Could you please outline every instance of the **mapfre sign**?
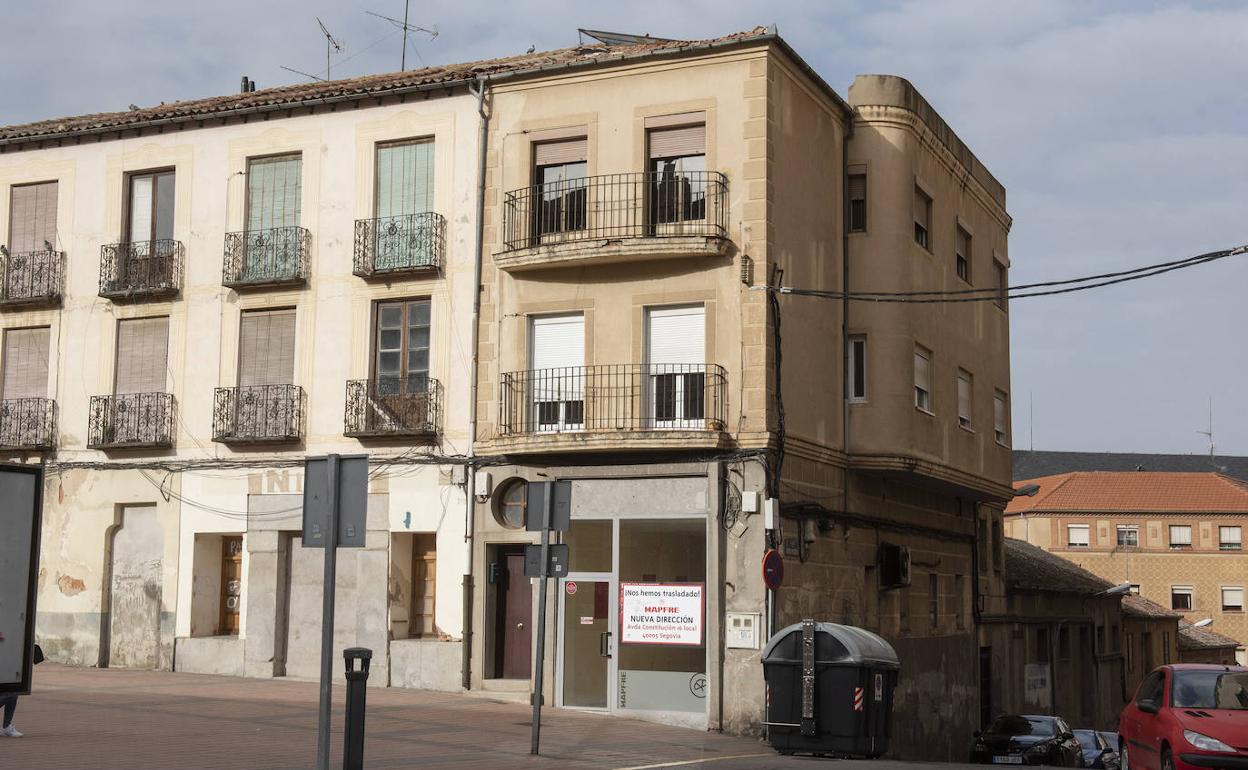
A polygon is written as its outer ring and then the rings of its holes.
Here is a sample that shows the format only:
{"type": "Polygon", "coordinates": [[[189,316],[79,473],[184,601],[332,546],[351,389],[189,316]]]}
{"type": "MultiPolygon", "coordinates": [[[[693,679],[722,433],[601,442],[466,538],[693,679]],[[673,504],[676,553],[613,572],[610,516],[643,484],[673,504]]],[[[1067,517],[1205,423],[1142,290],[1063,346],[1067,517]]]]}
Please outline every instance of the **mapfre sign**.
{"type": "Polygon", "coordinates": [[[704,583],[620,583],[620,617],[619,626],[622,643],[694,646],[703,645],[704,629],[704,583]]]}

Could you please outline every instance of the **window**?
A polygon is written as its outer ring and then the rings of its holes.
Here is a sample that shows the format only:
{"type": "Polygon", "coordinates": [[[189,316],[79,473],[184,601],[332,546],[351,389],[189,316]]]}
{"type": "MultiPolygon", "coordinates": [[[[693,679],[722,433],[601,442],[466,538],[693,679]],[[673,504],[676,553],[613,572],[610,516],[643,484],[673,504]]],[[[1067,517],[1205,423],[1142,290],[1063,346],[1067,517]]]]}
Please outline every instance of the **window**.
{"type": "Polygon", "coordinates": [[[302,198],[301,156],[297,154],[248,159],[245,228],[248,234],[241,277],[248,282],[299,275],[302,238],[290,229],[300,226],[302,198]]]}
{"type": "Polygon", "coordinates": [[[865,172],[848,174],[849,232],[865,232],[867,207],[866,193],[867,179],[865,172]]]}
{"type": "Polygon", "coordinates": [[[414,638],[436,636],[438,632],[435,625],[436,571],[436,533],[403,533],[392,534],[390,547],[389,610],[391,638],[414,638]]]}
{"type": "Polygon", "coordinates": [[[1172,586],[1171,593],[1171,603],[1172,609],[1180,611],[1189,611],[1194,609],[1193,590],[1192,586],[1172,586]]]}
{"type": "Polygon", "coordinates": [[[1090,543],[1089,538],[1090,526],[1085,524],[1072,524],[1067,526],[1067,540],[1069,548],[1088,548],[1090,543]]]}
{"type": "Polygon", "coordinates": [[[706,401],[705,345],[705,312],[702,306],[647,309],[646,317],[647,333],[646,340],[649,387],[647,395],[651,405],[651,418],[655,427],[672,428],[698,428],[704,424],[706,401]]]}
{"type": "Polygon", "coordinates": [[[929,594],[928,598],[930,622],[931,628],[936,629],[939,625],[939,576],[935,573],[929,573],[929,594]]]}
{"type": "Polygon", "coordinates": [[[56,181],[12,186],[10,191],[9,233],[7,246],[12,254],[21,254],[42,251],[54,251],[57,243],[57,201],[59,186],[56,181]]]}
{"type": "Polygon", "coordinates": [[[1003,310],[1007,310],[1008,294],[1007,271],[1005,264],[998,260],[994,260],[994,268],[996,283],[997,294],[996,305],[1003,310]]]}
{"type": "Polygon", "coordinates": [[[1008,406],[1008,395],[1003,391],[997,389],[994,393],[994,434],[995,440],[999,445],[1008,446],[1009,442],[1008,421],[1009,417],[1008,406]]]}
{"type": "Polygon", "coordinates": [[[915,406],[923,411],[932,412],[930,386],[930,351],[924,348],[916,346],[914,354],[914,372],[915,406]]]}
{"type": "Polygon", "coordinates": [[[524,528],[526,521],[527,489],[527,482],[521,479],[515,479],[503,486],[501,494],[497,496],[494,513],[496,521],[501,525],[510,529],[524,528]]]}
{"type": "Polygon", "coordinates": [[[240,328],[240,347],[238,377],[238,385],[242,387],[294,383],[295,337],[295,309],[281,310],[247,311],[242,314],[240,328]]]}
{"type": "Polygon", "coordinates": [[[1113,624],[1111,627],[1111,643],[1110,652],[1117,652],[1120,650],[1121,640],[1121,632],[1119,624],[1113,624]]]}
{"type": "Polygon", "coordinates": [[[434,210],[435,146],[433,140],[409,140],[377,144],[375,152],[376,173],[375,179],[374,217],[379,220],[374,232],[374,269],[382,270],[432,264],[435,239],[426,214],[434,210]]]}
{"type": "Polygon", "coordinates": [[[587,183],[587,140],[583,138],[533,144],[535,194],[537,198],[532,208],[533,223],[532,230],[534,238],[539,240],[544,235],[581,230],[586,227],[587,183]]]}
{"type": "Polygon", "coordinates": [[[1070,630],[1069,626],[1064,625],[1059,628],[1058,637],[1058,659],[1064,661],[1070,659],[1070,630]]]}
{"type": "Polygon", "coordinates": [[[126,226],[123,240],[129,243],[148,242],[173,238],[175,172],[170,170],[130,174],[127,179],[127,209],[126,226]]]}
{"type": "Polygon", "coordinates": [[[958,420],[961,427],[969,429],[972,424],[972,403],[973,383],[972,374],[959,368],[957,378],[958,400],[958,420]]]}
{"type": "Polygon", "coordinates": [[[867,354],[867,340],[865,335],[850,335],[849,340],[848,356],[849,360],[849,390],[848,397],[851,402],[863,402],[867,401],[866,382],[867,354]]]}
{"type": "Polygon", "coordinates": [[[25,329],[5,329],[3,335],[3,376],[0,385],[0,399],[9,400],[32,398],[46,398],[48,393],[49,348],[50,332],[49,326],[25,329]]]}
{"type": "Polygon", "coordinates": [[[923,190],[916,186],[914,190],[913,214],[914,218],[914,237],[917,244],[926,249],[930,250],[930,227],[932,200],[923,190]]]}
{"type": "Polygon", "coordinates": [[[240,626],[242,571],[241,565],[242,555],[242,535],[227,535],[221,537],[221,576],[218,629],[218,635],[238,635],[240,626]]]}
{"type": "Polygon", "coordinates": [[[957,276],[965,282],[971,283],[971,253],[972,236],[959,225],[956,231],[956,244],[955,248],[956,270],[957,276]]]}
{"type": "Polygon", "coordinates": [[[531,414],[529,421],[539,431],[580,430],[584,422],[583,380],[584,372],[584,316],[579,314],[532,317],[530,322],[531,414]]]}
{"type": "Polygon", "coordinates": [[[1130,584],[1129,592],[1134,595],[1140,595],[1140,584],[1130,584]]]}
{"type": "Polygon", "coordinates": [[[1242,530],[1240,526],[1219,526],[1219,546],[1220,550],[1242,550],[1242,530]]]}
{"type": "Polygon", "coordinates": [[[1147,676],[1137,691],[1136,703],[1151,701],[1156,704],[1161,705],[1161,700],[1164,687],[1164,675],[1162,671],[1155,671],[1147,676]]]}
{"type": "Polygon", "coordinates": [[[706,191],[705,123],[650,129],[647,136],[650,180],[650,225],[657,225],[706,219],[706,191]]]}
{"type": "Polygon", "coordinates": [[[1241,585],[1236,587],[1221,587],[1221,609],[1225,612],[1243,612],[1244,589],[1241,585]]]}
{"type": "Polygon", "coordinates": [[[1047,663],[1050,659],[1049,638],[1048,629],[1043,627],[1036,628],[1035,639],[1035,651],[1034,660],[1039,663],[1047,663]]]}
{"type": "Polygon", "coordinates": [[[1169,525],[1169,544],[1171,549],[1185,549],[1192,547],[1192,534],[1190,525],[1169,525]]]}
{"type": "Polygon", "coordinates": [[[1095,629],[1096,639],[1096,653],[1101,654],[1106,651],[1105,644],[1105,626],[1098,624],[1095,629]]]}
{"type": "Polygon", "coordinates": [[[114,393],[119,394],[148,393],[162,393],[166,391],[168,336],[168,317],[126,319],[118,321],[114,393]]]}
{"type": "Polygon", "coordinates": [[[377,303],[376,307],[373,363],[373,374],[377,382],[378,393],[384,395],[424,393],[428,387],[430,334],[430,299],[412,299],[377,303]]]}
{"type": "Polygon", "coordinates": [[[1128,548],[1135,548],[1139,546],[1139,527],[1134,525],[1118,525],[1116,535],[1117,547],[1128,548]]]}

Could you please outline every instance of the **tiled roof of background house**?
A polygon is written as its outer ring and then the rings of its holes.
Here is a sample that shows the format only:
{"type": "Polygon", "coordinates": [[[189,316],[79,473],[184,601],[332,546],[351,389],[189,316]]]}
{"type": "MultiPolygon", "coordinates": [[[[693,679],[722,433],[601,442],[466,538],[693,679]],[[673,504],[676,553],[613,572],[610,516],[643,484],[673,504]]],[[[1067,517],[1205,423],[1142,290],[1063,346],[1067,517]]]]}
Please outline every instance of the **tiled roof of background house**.
{"type": "Polygon", "coordinates": [[[1236,640],[1205,627],[1198,628],[1190,624],[1180,622],[1177,643],[1179,650],[1201,650],[1237,648],[1243,645],[1236,640]]]}
{"type": "Polygon", "coordinates": [[[1137,594],[1128,594],[1123,596],[1122,609],[1124,615],[1132,617],[1163,619],[1178,619],[1182,617],[1181,613],[1175,612],[1137,594]]]}
{"type": "Polygon", "coordinates": [[[368,75],[347,79],[295,84],[236,94],[175,102],[131,110],[58,118],[19,125],[0,127],[0,143],[140,126],[144,124],[203,119],[230,113],[381,95],[390,91],[446,86],[461,84],[481,76],[515,75],[528,72],[588,66],[605,62],[683,52],[757,40],[779,39],[773,28],[757,27],[751,30],[700,41],[655,40],[629,45],[585,44],[563,49],[456,64],[442,65],[407,71],[368,75]]]}
{"type": "Polygon", "coordinates": [[[1113,584],[1080,567],[1074,563],[1023,541],[1012,538],[1005,538],[1005,581],[1010,588],[1031,591],[1045,591],[1084,594],[1093,594],[1112,588],[1113,584]]]}
{"type": "Polygon", "coordinates": [[[1106,471],[1123,472],[1146,471],[1181,472],[1216,472],[1248,481],[1248,456],[1211,456],[1204,454],[1162,454],[1020,450],[1016,449],[1012,452],[1014,480],[1037,478],[1079,471],[1106,471]]]}
{"type": "Polygon", "coordinates": [[[1016,488],[1027,483],[1037,483],[1041,489],[1034,497],[1015,497],[1006,508],[1006,514],[1050,512],[1211,513],[1248,513],[1248,483],[1215,473],[1141,472],[1077,472],[1014,482],[1016,488]]]}

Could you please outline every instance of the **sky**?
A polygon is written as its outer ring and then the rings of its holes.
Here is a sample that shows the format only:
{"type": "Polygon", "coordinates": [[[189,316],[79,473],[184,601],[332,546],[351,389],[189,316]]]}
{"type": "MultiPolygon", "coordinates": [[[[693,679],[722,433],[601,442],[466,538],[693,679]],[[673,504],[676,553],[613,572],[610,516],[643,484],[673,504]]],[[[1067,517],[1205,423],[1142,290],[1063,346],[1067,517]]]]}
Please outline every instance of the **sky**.
{"type": "MultiPolygon", "coordinates": [[[[1051,0],[776,1],[588,2],[584,0],[412,1],[409,22],[439,31],[410,39],[408,67],[494,57],[576,44],[578,26],[696,40],[774,23],[783,37],[843,96],[856,73],[890,73],[909,78],[1006,187],[1013,226],[1010,237],[1011,284],[1069,278],[1176,259],[1248,242],[1248,56],[1243,55],[1248,3],[1051,0]]],[[[1011,338],[1014,447],[1026,449],[1208,453],[1209,403],[1218,454],[1248,454],[1248,410],[1242,405],[1248,379],[1248,255],[1107,289],[1011,303],[1011,338]]],[[[398,29],[365,11],[402,18],[405,0],[216,0],[212,3],[157,0],[35,2],[0,0],[6,66],[0,68],[0,125],[235,92],[244,73],[262,88],[305,80],[281,67],[324,75],[326,47],[316,16],[346,45],[331,58],[334,78],[398,69],[402,44],[398,29]]]]}

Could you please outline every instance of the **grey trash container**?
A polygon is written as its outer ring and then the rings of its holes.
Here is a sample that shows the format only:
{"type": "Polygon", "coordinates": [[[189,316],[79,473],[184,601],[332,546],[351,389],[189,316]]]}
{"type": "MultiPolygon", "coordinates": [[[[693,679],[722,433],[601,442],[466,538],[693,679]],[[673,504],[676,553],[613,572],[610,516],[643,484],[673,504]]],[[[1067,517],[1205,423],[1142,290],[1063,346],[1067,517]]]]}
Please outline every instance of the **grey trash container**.
{"type": "Polygon", "coordinates": [[[892,646],[880,636],[858,627],[807,620],[781,630],[773,636],[762,653],[768,705],[767,725],[771,745],[782,754],[802,753],[836,756],[878,757],[888,750],[891,727],[893,693],[901,665],[892,646]]]}

